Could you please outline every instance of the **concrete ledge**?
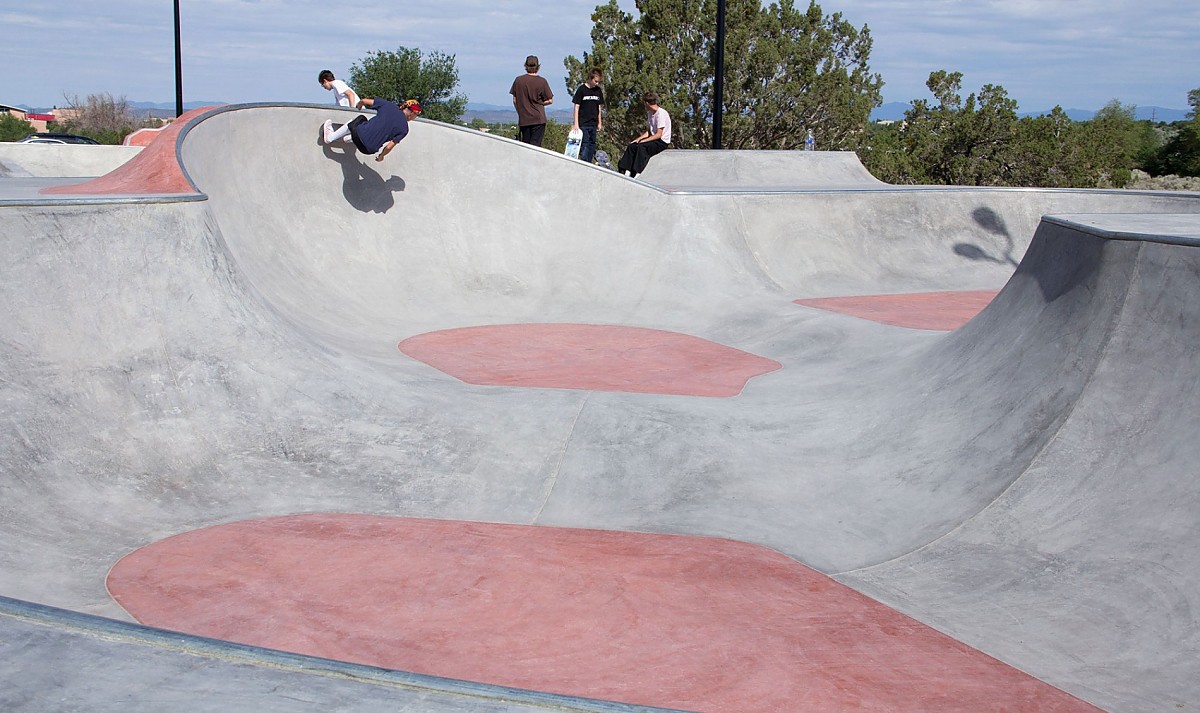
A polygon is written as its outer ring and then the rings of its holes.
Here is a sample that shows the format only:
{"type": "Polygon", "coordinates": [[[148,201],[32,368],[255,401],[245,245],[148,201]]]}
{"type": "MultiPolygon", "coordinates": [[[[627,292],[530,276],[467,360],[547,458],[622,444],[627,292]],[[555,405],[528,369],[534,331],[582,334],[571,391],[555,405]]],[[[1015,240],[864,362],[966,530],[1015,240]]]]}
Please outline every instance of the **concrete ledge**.
{"type": "Polygon", "coordinates": [[[103,175],[124,164],[142,151],[142,147],[97,145],[73,145],[0,143],[0,176],[65,177],[89,177],[103,175]]]}

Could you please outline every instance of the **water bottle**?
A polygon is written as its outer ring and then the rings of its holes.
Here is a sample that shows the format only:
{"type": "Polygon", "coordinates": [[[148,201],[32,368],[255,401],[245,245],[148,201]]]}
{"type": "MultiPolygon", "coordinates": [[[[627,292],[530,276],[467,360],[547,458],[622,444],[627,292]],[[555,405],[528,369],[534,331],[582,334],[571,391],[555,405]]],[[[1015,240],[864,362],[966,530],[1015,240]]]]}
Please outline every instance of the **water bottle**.
{"type": "Polygon", "coordinates": [[[804,145],[804,151],[815,151],[815,142],[813,133],[810,128],[807,132],[804,145]]]}

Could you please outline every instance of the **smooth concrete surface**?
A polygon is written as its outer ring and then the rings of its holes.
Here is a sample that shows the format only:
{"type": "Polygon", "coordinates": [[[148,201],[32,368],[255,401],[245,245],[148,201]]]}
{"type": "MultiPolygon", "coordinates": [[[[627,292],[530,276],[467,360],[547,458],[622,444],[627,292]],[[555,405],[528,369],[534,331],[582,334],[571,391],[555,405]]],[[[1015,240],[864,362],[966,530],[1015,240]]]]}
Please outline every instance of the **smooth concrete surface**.
{"type": "Polygon", "coordinates": [[[45,202],[45,194],[41,191],[51,187],[75,185],[79,183],[79,177],[44,177],[0,175],[0,205],[9,205],[34,203],[41,204],[45,202]]]}
{"type": "Polygon", "coordinates": [[[76,205],[0,205],[0,233],[7,257],[0,272],[0,396],[8,419],[0,433],[0,595],[124,618],[103,587],[106,570],[124,554],[169,536],[222,523],[307,512],[345,512],[727,537],[773,548],[1092,704],[1111,710],[1185,709],[1200,700],[1200,556],[1197,549],[1195,306],[1200,195],[1121,192],[898,188],[677,193],[500,138],[422,121],[382,164],[317,143],[319,127],[333,107],[229,107],[193,121],[178,152],[205,201],[113,205],[84,194],[76,205]],[[783,368],[752,379],[732,398],[469,385],[401,354],[398,342],[439,329],[525,323],[605,324],[675,331],[779,362],[783,368]],[[975,320],[949,334],[900,328],[793,304],[801,298],[998,289],[1000,294],[975,320]],[[1085,215],[1042,221],[1044,213],[1085,215]]]}
{"type": "MultiPolygon", "coordinates": [[[[1048,224],[996,305],[1024,305],[1025,323],[1003,326],[1004,315],[991,308],[953,337],[956,341],[974,332],[992,331],[995,340],[1022,339],[1013,326],[1028,334],[1057,334],[1078,346],[1068,358],[1086,379],[1071,408],[1019,478],[987,507],[938,540],[892,561],[841,575],[840,579],[1026,670],[1034,666],[1051,680],[1084,680],[1096,693],[1076,692],[1113,710],[1185,710],[1196,706],[1200,642],[1197,605],[1200,522],[1196,510],[1198,445],[1193,436],[1200,382],[1194,364],[1196,333],[1200,326],[1200,263],[1194,255],[1200,224],[1172,219],[1172,237],[1192,245],[1140,241],[1118,242],[1088,235],[1087,229],[1126,231],[1137,225],[1127,217],[1082,216],[1077,223],[1048,224]]],[[[1152,230],[1162,221],[1151,219],[1146,226],[1152,230]]]]}
{"type": "Polygon", "coordinates": [[[555,711],[562,713],[654,713],[666,710],[591,700],[443,679],[246,646],[114,621],[0,597],[0,694],[0,711],[87,711],[91,713],[127,713],[131,711],[182,711],[190,713],[241,711],[338,713],[385,711],[400,713],[437,713],[468,710],[483,713],[524,713],[555,711]]]}
{"type": "Polygon", "coordinates": [[[68,144],[29,144],[10,142],[0,142],[0,177],[89,177],[103,175],[119,167],[139,154],[143,147],[137,146],[82,145],[68,144]]]}
{"type": "Polygon", "coordinates": [[[740,191],[770,189],[860,189],[887,186],[870,174],[854,152],[748,151],[669,150],[653,158],[641,175],[642,179],[673,191],[706,190],[718,189],[740,191]]]}

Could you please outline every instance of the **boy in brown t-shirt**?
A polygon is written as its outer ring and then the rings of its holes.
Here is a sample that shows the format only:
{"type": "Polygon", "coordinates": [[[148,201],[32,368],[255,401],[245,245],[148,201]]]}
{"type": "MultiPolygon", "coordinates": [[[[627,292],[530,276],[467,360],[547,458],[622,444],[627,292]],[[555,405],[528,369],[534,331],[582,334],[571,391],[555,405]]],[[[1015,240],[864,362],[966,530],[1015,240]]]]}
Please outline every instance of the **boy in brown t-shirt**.
{"type": "Polygon", "coordinates": [[[518,114],[520,131],[519,137],[522,142],[538,146],[542,145],[546,124],[545,107],[553,103],[553,94],[548,82],[537,74],[540,64],[537,56],[530,55],[526,58],[525,65],[526,74],[516,77],[510,90],[518,114]]]}

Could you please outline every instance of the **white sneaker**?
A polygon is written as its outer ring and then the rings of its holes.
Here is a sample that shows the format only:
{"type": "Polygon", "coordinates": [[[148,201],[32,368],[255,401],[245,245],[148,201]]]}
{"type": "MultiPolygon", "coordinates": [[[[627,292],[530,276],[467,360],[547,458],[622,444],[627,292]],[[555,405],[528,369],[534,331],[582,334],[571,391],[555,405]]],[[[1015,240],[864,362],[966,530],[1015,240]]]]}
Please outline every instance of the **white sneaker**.
{"type": "Polygon", "coordinates": [[[349,144],[353,143],[353,138],[351,134],[346,134],[342,139],[343,142],[349,144]]]}
{"type": "Polygon", "coordinates": [[[331,120],[326,120],[323,124],[323,133],[324,143],[328,144],[332,143],[332,136],[334,132],[331,120]]]}

